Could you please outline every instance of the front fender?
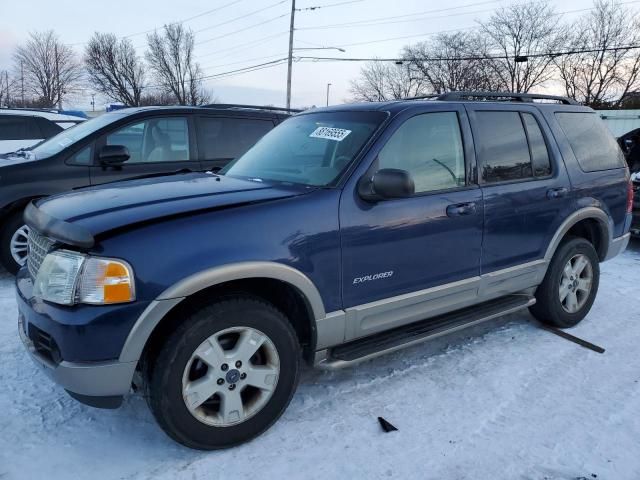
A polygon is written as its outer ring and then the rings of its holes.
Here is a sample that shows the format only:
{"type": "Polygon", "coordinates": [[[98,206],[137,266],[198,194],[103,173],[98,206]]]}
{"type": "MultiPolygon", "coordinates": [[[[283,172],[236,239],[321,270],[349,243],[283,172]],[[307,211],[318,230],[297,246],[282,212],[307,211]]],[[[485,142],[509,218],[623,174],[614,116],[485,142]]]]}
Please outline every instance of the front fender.
{"type": "Polygon", "coordinates": [[[135,323],[126,340],[119,358],[119,362],[131,362],[139,360],[149,337],[160,322],[171,310],[183,300],[196,293],[207,288],[234,280],[264,278],[279,280],[296,288],[303,296],[312,312],[315,321],[325,318],[326,312],[320,293],[308,277],[299,271],[286,265],[275,262],[268,262],[257,261],[253,262],[243,262],[215,267],[194,274],[179,281],[165,290],[148,306],[135,323]]]}

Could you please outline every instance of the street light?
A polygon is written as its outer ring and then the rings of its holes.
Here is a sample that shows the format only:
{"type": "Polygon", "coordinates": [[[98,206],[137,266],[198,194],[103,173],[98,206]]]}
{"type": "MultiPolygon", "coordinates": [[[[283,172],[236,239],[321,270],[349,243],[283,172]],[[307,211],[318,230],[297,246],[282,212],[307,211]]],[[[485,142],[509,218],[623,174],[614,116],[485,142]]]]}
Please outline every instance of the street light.
{"type": "Polygon", "coordinates": [[[327,83],[326,96],[326,105],[328,108],[329,104],[329,94],[331,83],[327,83]]]}

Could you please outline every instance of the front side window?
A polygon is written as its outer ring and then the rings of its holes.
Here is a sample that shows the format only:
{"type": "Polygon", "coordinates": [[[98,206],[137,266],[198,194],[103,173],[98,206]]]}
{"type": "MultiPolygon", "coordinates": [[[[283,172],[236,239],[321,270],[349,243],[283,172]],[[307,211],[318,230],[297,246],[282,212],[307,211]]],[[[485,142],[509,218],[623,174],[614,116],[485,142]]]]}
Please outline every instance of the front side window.
{"type": "Polygon", "coordinates": [[[271,120],[263,120],[246,118],[203,117],[199,119],[198,127],[199,147],[202,159],[211,160],[232,160],[242,155],[247,151],[263,136],[275,126],[271,120]]]}
{"type": "Polygon", "coordinates": [[[129,150],[130,158],[126,164],[184,161],[189,160],[189,146],[188,123],[185,118],[155,118],[128,125],[106,136],[105,145],[123,145],[129,150]]]}
{"type": "Polygon", "coordinates": [[[269,132],[253,147],[242,156],[224,168],[221,173],[229,176],[247,178],[258,181],[267,180],[315,186],[327,186],[337,180],[353,161],[360,151],[387,116],[385,112],[334,112],[302,114],[290,118],[269,132]]]}
{"type": "Polygon", "coordinates": [[[532,163],[524,127],[519,112],[503,111],[481,111],[476,113],[476,130],[474,134],[476,144],[478,148],[478,155],[481,167],[483,180],[488,183],[516,180],[533,177],[532,163]]]}
{"type": "Polygon", "coordinates": [[[559,112],[555,114],[558,121],[567,138],[581,168],[587,172],[618,168],[623,168],[626,164],[623,153],[614,138],[596,113],[564,112],[559,112]]]}
{"type": "Polygon", "coordinates": [[[378,155],[378,169],[391,168],[405,170],[411,175],[415,184],[415,193],[421,193],[459,187],[465,185],[465,165],[463,145],[458,118],[456,112],[435,112],[419,115],[411,118],[397,129],[378,155]]]}

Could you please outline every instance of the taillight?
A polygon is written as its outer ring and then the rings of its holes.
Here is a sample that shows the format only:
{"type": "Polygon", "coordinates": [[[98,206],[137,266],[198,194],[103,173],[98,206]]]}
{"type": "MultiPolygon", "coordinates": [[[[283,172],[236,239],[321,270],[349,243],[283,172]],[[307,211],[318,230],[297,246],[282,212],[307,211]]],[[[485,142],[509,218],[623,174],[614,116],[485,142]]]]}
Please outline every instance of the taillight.
{"type": "Polygon", "coordinates": [[[626,208],[627,213],[631,213],[633,209],[633,198],[634,200],[633,181],[629,181],[628,185],[627,196],[627,210],[626,208]]]}

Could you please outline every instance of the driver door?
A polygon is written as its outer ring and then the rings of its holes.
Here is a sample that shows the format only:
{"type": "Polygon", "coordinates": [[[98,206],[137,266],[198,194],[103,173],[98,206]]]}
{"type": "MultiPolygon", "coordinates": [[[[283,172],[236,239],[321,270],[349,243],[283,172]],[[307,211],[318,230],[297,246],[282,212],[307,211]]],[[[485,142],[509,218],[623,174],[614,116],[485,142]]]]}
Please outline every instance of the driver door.
{"type": "Polygon", "coordinates": [[[383,167],[408,171],[415,184],[415,194],[407,198],[385,199],[373,202],[363,200],[358,194],[357,182],[361,174],[344,191],[340,216],[343,253],[343,303],[347,313],[346,340],[364,336],[469,305],[475,301],[479,282],[483,220],[483,204],[482,193],[475,179],[475,161],[470,129],[465,111],[455,106],[448,105],[421,113],[408,113],[395,120],[395,129],[377,144],[369,154],[370,168],[364,173],[365,179],[383,167]]]}
{"type": "Polygon", "coordinates": [[[136,120],[109,133],[97,140],[96,145],[93,164],[90,169],[91,181],[92,185],[128,179],[150,174],[167,174],[182,170],[197,171],[201,169],[195,150],[195,140],[190,118],[182,116],[164,116],[136,120]],[[111,166],[101,164],[99,158],[100,149],[106,145],[124,145],[129,150],[130,158],[121,165],[111,166]]]}

